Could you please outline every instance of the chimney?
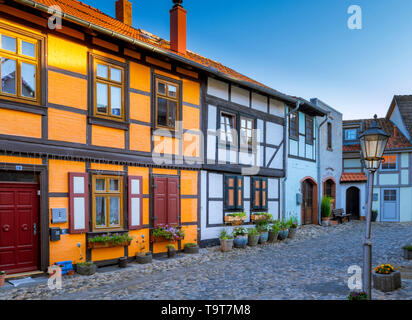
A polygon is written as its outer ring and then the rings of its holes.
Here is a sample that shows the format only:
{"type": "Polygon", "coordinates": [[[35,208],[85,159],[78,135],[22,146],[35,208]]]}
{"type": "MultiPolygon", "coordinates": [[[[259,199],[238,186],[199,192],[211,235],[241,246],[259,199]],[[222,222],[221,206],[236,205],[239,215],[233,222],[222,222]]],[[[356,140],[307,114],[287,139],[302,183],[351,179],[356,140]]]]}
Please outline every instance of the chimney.
{"type": "Polygon", "coordinates": [[[183,8],[181,4],[182,4],[183,0],[173,0],[174,5],[170,12],[170,45],[172,50],[182,54],[186,54],[186,32],[187,30],[186,25],[187,25],[186,21],[187,11],[183,8]]]}
{"type": "Polygon", "coordinates": [[[115,4],[116,8],[116,19],[130,26],[132,26],[132,5],[130,1],[126,0],[117,0],[115,4]]]}

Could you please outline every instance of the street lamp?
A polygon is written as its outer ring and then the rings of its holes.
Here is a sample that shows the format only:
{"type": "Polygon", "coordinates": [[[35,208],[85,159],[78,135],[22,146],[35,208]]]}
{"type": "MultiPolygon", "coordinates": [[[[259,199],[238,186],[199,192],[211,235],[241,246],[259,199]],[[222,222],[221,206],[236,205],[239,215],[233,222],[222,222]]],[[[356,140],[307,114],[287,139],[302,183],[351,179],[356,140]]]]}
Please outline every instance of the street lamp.
{"type": "Polygon", "coordinates": [[[375,115],[372,124],[360,137],[361,150],[365,166],[369,173],[369,186],[368,209],[366,215],[366,233],[363,248],[364,261],[363,270],[363,290],[368,294],[368,299],[372,299],[371,288],[371,284],[372,276],[371,272],[372,266],[371,267],[372,257],[372,243],[370,239],[371,229],[371,224],[373,193],[374,174],[380,165],[384,151],[390,135],[380,128],[377,123],[377,115],[375,115]]]}

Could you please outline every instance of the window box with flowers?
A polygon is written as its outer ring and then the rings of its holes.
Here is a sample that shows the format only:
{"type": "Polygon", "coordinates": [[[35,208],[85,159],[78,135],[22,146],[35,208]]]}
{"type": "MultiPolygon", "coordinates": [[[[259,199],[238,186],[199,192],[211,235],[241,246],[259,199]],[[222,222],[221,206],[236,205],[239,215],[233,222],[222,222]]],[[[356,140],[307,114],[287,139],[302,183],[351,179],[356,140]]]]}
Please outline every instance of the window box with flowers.
{"type": "Polygon", "coordinates": [[[122,234],[114,233],[116,234],[108,234],[106,235],[93,237],[88,239],[88,248],[90,249],[109,248],[114,247],[129,246],[133,237],[129,236],[129,234],[128,233],[122,234]]]}
{"type": "Polygon", "coordinates": [[[253,213],[251,216],[251,221],[256,222],[265,221],[269,221],[271,219],[271,215],[265,212],[261,212],[263,213],[253,213]]]}
{"type": "Polygon", "coordinates": [[[242,225],[246,219],[246,213],[244,212],[240,212],[238,213],[231,213],[226,215],[224,219],[225,221],[225,223],[229,223],[233,225],[234,226],[242,225]]]}
{"type": "Polygon", "coordinates": [[[374,289],[384,292],[388,292],[396,290],[401,288],[401,276],[400,272],[395,270],[394,267],[389,264],[383,264],[377,267],[373,273],[373,285],[374,289]]]}
{"type": "Polygon", "coordinates": [[[159,226],[153,230],[152,235],[152,242],[156,243],[161,242],[173,242],[181,240],[185,239],[184,238],[184,233],[181,228],[182,227],[164,225],[166,226],[159,226]]]}

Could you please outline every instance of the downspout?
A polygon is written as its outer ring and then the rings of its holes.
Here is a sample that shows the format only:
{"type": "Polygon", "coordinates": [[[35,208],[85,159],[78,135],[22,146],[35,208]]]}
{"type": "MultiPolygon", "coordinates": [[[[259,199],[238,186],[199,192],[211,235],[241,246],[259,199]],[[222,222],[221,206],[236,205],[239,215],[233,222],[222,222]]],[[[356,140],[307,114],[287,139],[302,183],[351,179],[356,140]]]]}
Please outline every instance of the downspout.
{"type": "Polygon", "coordinates": [[[321,224],[322,219],[321,214],[321,190],[322,192],[321,170],[320,161],[321,163],[320,150],[320,131],[322,126],[328,121],[329,117],[329,113],[327,113],[326,116],[325,120],[318,126],[317,131],[317,166],[318,186],[318,220],[320,226],[321,224]]]}
{"type": "MultiPolygon", "coordinates": [[[[289,135],[287,131],[288,127],[289,127],[288,122],[288,121],[290,114],[295,113],[299,109],[302,102],[298,99],[296,102],[296,107],[292,110],[288,112],[285,116],[284,137],[288,139],[285,139],[284,154],[284,168],[285,176],[282,181],[282,221],[285,216],[286,202],[286,187],[287,175],[288,159],[289,135]]],[[[280,220],[280,216],[279,215],[278,220],[280,220]]]]}

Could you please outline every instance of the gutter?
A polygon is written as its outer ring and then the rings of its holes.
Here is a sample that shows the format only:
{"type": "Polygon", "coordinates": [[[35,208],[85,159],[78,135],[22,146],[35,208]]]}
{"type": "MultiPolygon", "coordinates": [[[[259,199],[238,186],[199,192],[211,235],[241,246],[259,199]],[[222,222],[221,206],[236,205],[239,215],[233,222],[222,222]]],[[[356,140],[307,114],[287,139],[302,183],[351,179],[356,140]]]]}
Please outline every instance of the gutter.
{"type": "MultiPolygon", "coordinates": [[[[210,73],[227,80],[256,90],[278,98],[289,103],[296,103],[298,99],[293,98],[285,94],[279,92],[273,89],[267,88],[245,81],[237,79],[219,71],[214,68],[210,68],[174,53],[168,51],[134,38],[126,36],[117,32],[104,28],[92,23],[69,14],[62,12],[61,17],[72,22],[106,35],[129,43],[135,46],[163,55],[167,57],[189,65],[193,67],[210,73]]],[[[36,2],[32,0],[13,0],[13,1],[36,9],[48,13],[50,7],[36,2]]],[[[311,108],[315,106],[308,104],[311,108]]]]}
{"type": "MultiPolygon", "coordinates": [[[[285,176],[282,181],[282,221],[285,217],[286,203],[286,185],[287,177],[288,150],[289,142],[288,144],[289,136],[286,130],[289,128],[288,121],[289,115],[298,111],[302,102],[299,98],[296,102],[296,105],[294,109],[288,112],[285,116],[284,135],[285,139],[284,154],[284,164],[285,162],[284,168],[285,176]]],[[[279,215],[278,220],[280,220],[280,216],[279,215]]]]}

